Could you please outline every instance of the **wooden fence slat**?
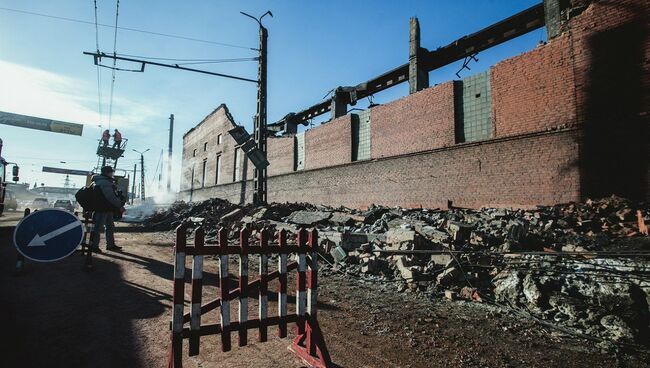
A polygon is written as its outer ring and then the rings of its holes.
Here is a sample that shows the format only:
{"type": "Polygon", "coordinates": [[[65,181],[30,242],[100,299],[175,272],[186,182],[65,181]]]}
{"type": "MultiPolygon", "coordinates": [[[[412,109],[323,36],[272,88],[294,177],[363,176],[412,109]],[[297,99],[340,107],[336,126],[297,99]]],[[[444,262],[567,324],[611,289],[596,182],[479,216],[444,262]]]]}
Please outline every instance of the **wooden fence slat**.
{"type": "Polygon", "coordinates": [[[306,289],[306,256],[307,232],[303,227],[298,231],[297,238],[297,242],[300,249],[298,256],[297,286],[296,309],[296,313],[299,317],[299,320],[297,324],[297,332],[299,335],[305,333],[305,327],[304,318],[306,311],[306,304],[307,300],[306,289]]]}
{"type": "MultiPolygon", "coordinates": [[[[258,339],[259,342],[263,342],[267,341],[267,330],[266,321],[268,317],[268,282],[265,280],[268,275],[268,256],[265,254],[260,254],[259,274],[260,276],[259,281],[258,315],[261,323],[259,328],[258,339]]],[[[260,233],[260,245],[263,249],[268,247],[268,229],[264,228],[260,233]]]]}
{"type": "MultiPolygon", "coordinates": [[[[278,336],[284,339],[287,335],[287,323],[286,319],[287,313],[287,254],[282,253],[279,255],[278,266],[278,270],[279,274],[278,278],[279,282],[278,305],[278,314],[280,318],[280,322],[278,325],[278,336]]],[[[278,234],[278,245],[282,248],[287,246],[286,230],[282,229],[278,234]]]]}
{"type": "MultiPolygon", "coordinates": [[[[249,260],[247,252],[249,238],[249,233],[247,228],[243,228],[240,232],[240,244],[241,252],[239,258],[239,283],[240,295],[238,299],[239,301],[239,324],[245,324],[248,318],[248,294],[247,290],[248,282],[248,268],[249,260]]],[[[238,342],[239,346],[247,346],[247,329],[240,327],[238,335],[238,342]]]]}
{"type": "Polygon", "coordinates": [[[174,368],[182,368],[182,339],[184,304],[184,286],[185,264],[185,252],[187,237],[187,228],[185,224],[180,224],[176,230],[176,241],[174,249],[174,272],[173,295],[172,320],[172,363],[174,368]]]}
{"type": "MultiPolygon", "coordinates": [[[[221,302],[220,309],[222,332],[221,331],[222,351],[226,352],[231,350],[230,319],[230,295],[229,288],[230,290],[229,281],[230,281],[229,274],[229,257],[227,254],[219,256],[220,262],[220,290],[221,302]]],[[[225,228],[221,228],[218,234],[220,247],[228,247],[228,232],[225,228]]]]}
{"type": "Polygon", "coordinates": [[[312,355],[316,355],[316,341],[312,336],[313,329],[310,323],[316,319],[317,311],[317,293],[318,257],[318,231],[314,228],[309,233],[309,239],[308,243],[309,249],[309,269],[307,275],[307,309],[308,319],[307,330],[306,345],[308,353],[312,355]]]}
{"type": "MultiPolygon", "coordinates": [[[[203,276],[203,255],[193,255],[192,273],[191,296],[191,306],[190,313],[191,317],[190,322],[190,329],[193,333],[189,340],[189,355],[194,356],[199,354],[200,341],[201,311],[203,276]]],[[[201,248],[204,246],[205,238],[205,233],[204,228],[200,227],[196,229],[195,233],[194,248],[201,248]]]]}

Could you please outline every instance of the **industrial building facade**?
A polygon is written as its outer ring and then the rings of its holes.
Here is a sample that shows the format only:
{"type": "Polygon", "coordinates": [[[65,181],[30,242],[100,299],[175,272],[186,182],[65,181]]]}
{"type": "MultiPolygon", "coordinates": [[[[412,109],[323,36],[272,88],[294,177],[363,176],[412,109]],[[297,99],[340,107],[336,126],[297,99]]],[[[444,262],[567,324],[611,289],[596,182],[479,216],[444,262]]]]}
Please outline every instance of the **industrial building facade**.
{"type": "MultiPolygon", "coordinates": [[[[336,206],[365,207],[371,204],[411,207],[444,207],[450,201],[461,207],[500,206],[523,207],[567,202],[615,194],[639,200],[650,199],[648,96],[650,52],[647,2],[637,0],[614,1],[574,1],[560,23],[547,23],[549,42],[525,53],[498,63],[485,72],[420,90],[392,102],[337,117],[321,125],[300,133],[289,133],[268,139],[268,198],[270,202],[310,202],[336,206]]],[[[253,167],[227,132],[236,125],[225,104],[221,105],[184,136],[181,199],[199,200],[218,197],[239,203],[252,201],[253,167]]]]}

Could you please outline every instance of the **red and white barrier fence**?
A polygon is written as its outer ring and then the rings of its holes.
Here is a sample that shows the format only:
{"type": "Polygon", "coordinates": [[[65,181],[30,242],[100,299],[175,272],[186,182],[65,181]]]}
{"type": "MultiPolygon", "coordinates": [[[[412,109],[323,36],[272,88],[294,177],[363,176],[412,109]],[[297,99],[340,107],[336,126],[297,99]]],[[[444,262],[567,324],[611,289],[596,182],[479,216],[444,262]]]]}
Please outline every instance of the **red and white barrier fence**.
{"type": "Polygon", "coordinates": [[[249,245],[249,229],[241,229],[238,247],[228,245],[227,229],[218,230],[218,245],[205,245],[205,230],[200,227],[195,229],[194,246],[187,246],[188,224],[182,224],[176,230],[176,244],[174,250],[174,284],[169,367],[182,368],[183,339],[189,339],[189,356],[199,355],[201,336],[220,334],[222,351],[226,352],[231,349],[231,333],[238,332],[238,346],[248,345],[248,330],[258,329],[258,342],[267,341],[268,326],[278,326],[278,335],[281,339],[287,336],[287,324],[296,323],[297,335],[289,349],[312,367],[331,367],[332,363],[322,334],[316,318],[317,310],[318,235],[315,229],[308,231],[302,228],[297,232],[297,245],[288,245],[286,230],[279,231],[275,242],[270,242],[268,229],[263,229],[256,244],[249,245]],[[220,297],[202,305],[203,265],[205,255],[217,256],[219,261],[220,297]],[[287,305],[287,273],[297,269],[296,313],[289,313],[287,305]],[[278,307],[277,316],[268,317],[268,283],[278,278],[278,307]],[[192,256],[191,306],[189,313],[185,313],[185,264],[187,256],[192,256]],[[239,277],[238,288],[230,289],[229,257],[235,254],[239,259],[239,277]],[[259,277],[249,282],[249,255],[259,256],[259,277]],[[258,294],[258,317],[253,319],[249,318],[248,311],[249,294],[258,294]],[[201,324],[202,314],[219,309],[221,323],[201,324]],[[269,272],[269,256],[278,254],[278,271],[269,272]],[[238,320],[232,322],[230,301],[238,302],[238,320]],[[296,254],[297,262],[288,263],[289,254],[296,254]],[[189,328],[184,325],[189,322],[189,328]]]}

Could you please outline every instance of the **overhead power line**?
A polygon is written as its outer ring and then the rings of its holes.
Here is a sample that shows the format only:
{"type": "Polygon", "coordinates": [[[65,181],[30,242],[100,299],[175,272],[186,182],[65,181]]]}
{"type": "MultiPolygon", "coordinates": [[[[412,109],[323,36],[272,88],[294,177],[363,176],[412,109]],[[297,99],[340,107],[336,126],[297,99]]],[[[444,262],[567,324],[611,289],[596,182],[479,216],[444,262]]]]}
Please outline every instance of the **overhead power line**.
{"type": "MultiPolygon", "coordinates": [[[[227,47],[251,50],[257,51],[257,49],[252,47],[202,39],[165,33],[120,26],[118,29],[121,30],[159,36],[184,40],[203,43],[227,47]]],[[[0,7],[0,10],[11,12],[24,14],[65,21],[83,24],[94,25],[96,24],[94,22],[78,19],[47,14],[4,7],[0,7]]],[[[115,26],[99,23],[98,24],[99,27],[113,28],[115,26]]]]}
{"type": "MultiPolygon", "coordinates": [[[[113,97],[114,93],[115,75],[116,71],[116,64],[117,60],[113,58],[112,76],[110,94],[109,107],[108,128],[110,129],[111,125],[112,117],[113,97]]],[[[117,0],[116,3],[115,27],[114,30],[114,46],[113,55],[116,56],[116,49],[117,35],[118,27],[119,5],[119,0],[117,0]]]]}
{"type": "MultiPolygon", "coordinates": [[[[99,65],[96,67],[97,71],[97,77],[98,99],[98,111],[100,125],[102,120],[102,109],[101,86],[101,69],[99,65]]],[[[95,25],[96,47],[99,52],[99,34],[98,27],[97,4],[97,0],[94,0],[94,15],[95,25]]]]}
{"type": "Polygon", "coordinates": [[[171,58],[157,57],[134,55],[126,54],[122,54],[118,53],[117,56],[121,56],[125,57],[145,59],[149,60],[172,61],[179,61],[183,63],[178,63],[178,65],[197,64],[222,63],[232,62],[255,61],[260,59],[257,57],[238,58],[220,59],[198,59],[176,58],[171,58]]]}

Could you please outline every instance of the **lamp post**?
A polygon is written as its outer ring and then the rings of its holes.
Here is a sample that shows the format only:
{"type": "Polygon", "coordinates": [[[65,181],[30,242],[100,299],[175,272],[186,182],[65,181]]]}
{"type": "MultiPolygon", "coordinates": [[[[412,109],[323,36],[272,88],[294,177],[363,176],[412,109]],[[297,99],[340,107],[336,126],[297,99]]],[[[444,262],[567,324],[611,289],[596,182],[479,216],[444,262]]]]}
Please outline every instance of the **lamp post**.
{"type": "MultiPolygon", "coordinates": [[[[262,153],[265,160],[267,151],[267,59],[267,47],[268,31],[262,24],[262,19],[267,15],[273,17],[272,12],[268,11],[258,18],[243,12],[239,12],[243,15],[255,20],[259,26],[259,41],[260,45],[259,50],[258,82],[257,99],[257,111],[254,123],[254,137],[257,147],[262,153]]],[[[267,172],[265,168],[261,169],[255,168],[254,173],[254,184],[253,203],[256,205],[263,205],[267,203],[267,172]]]]}

